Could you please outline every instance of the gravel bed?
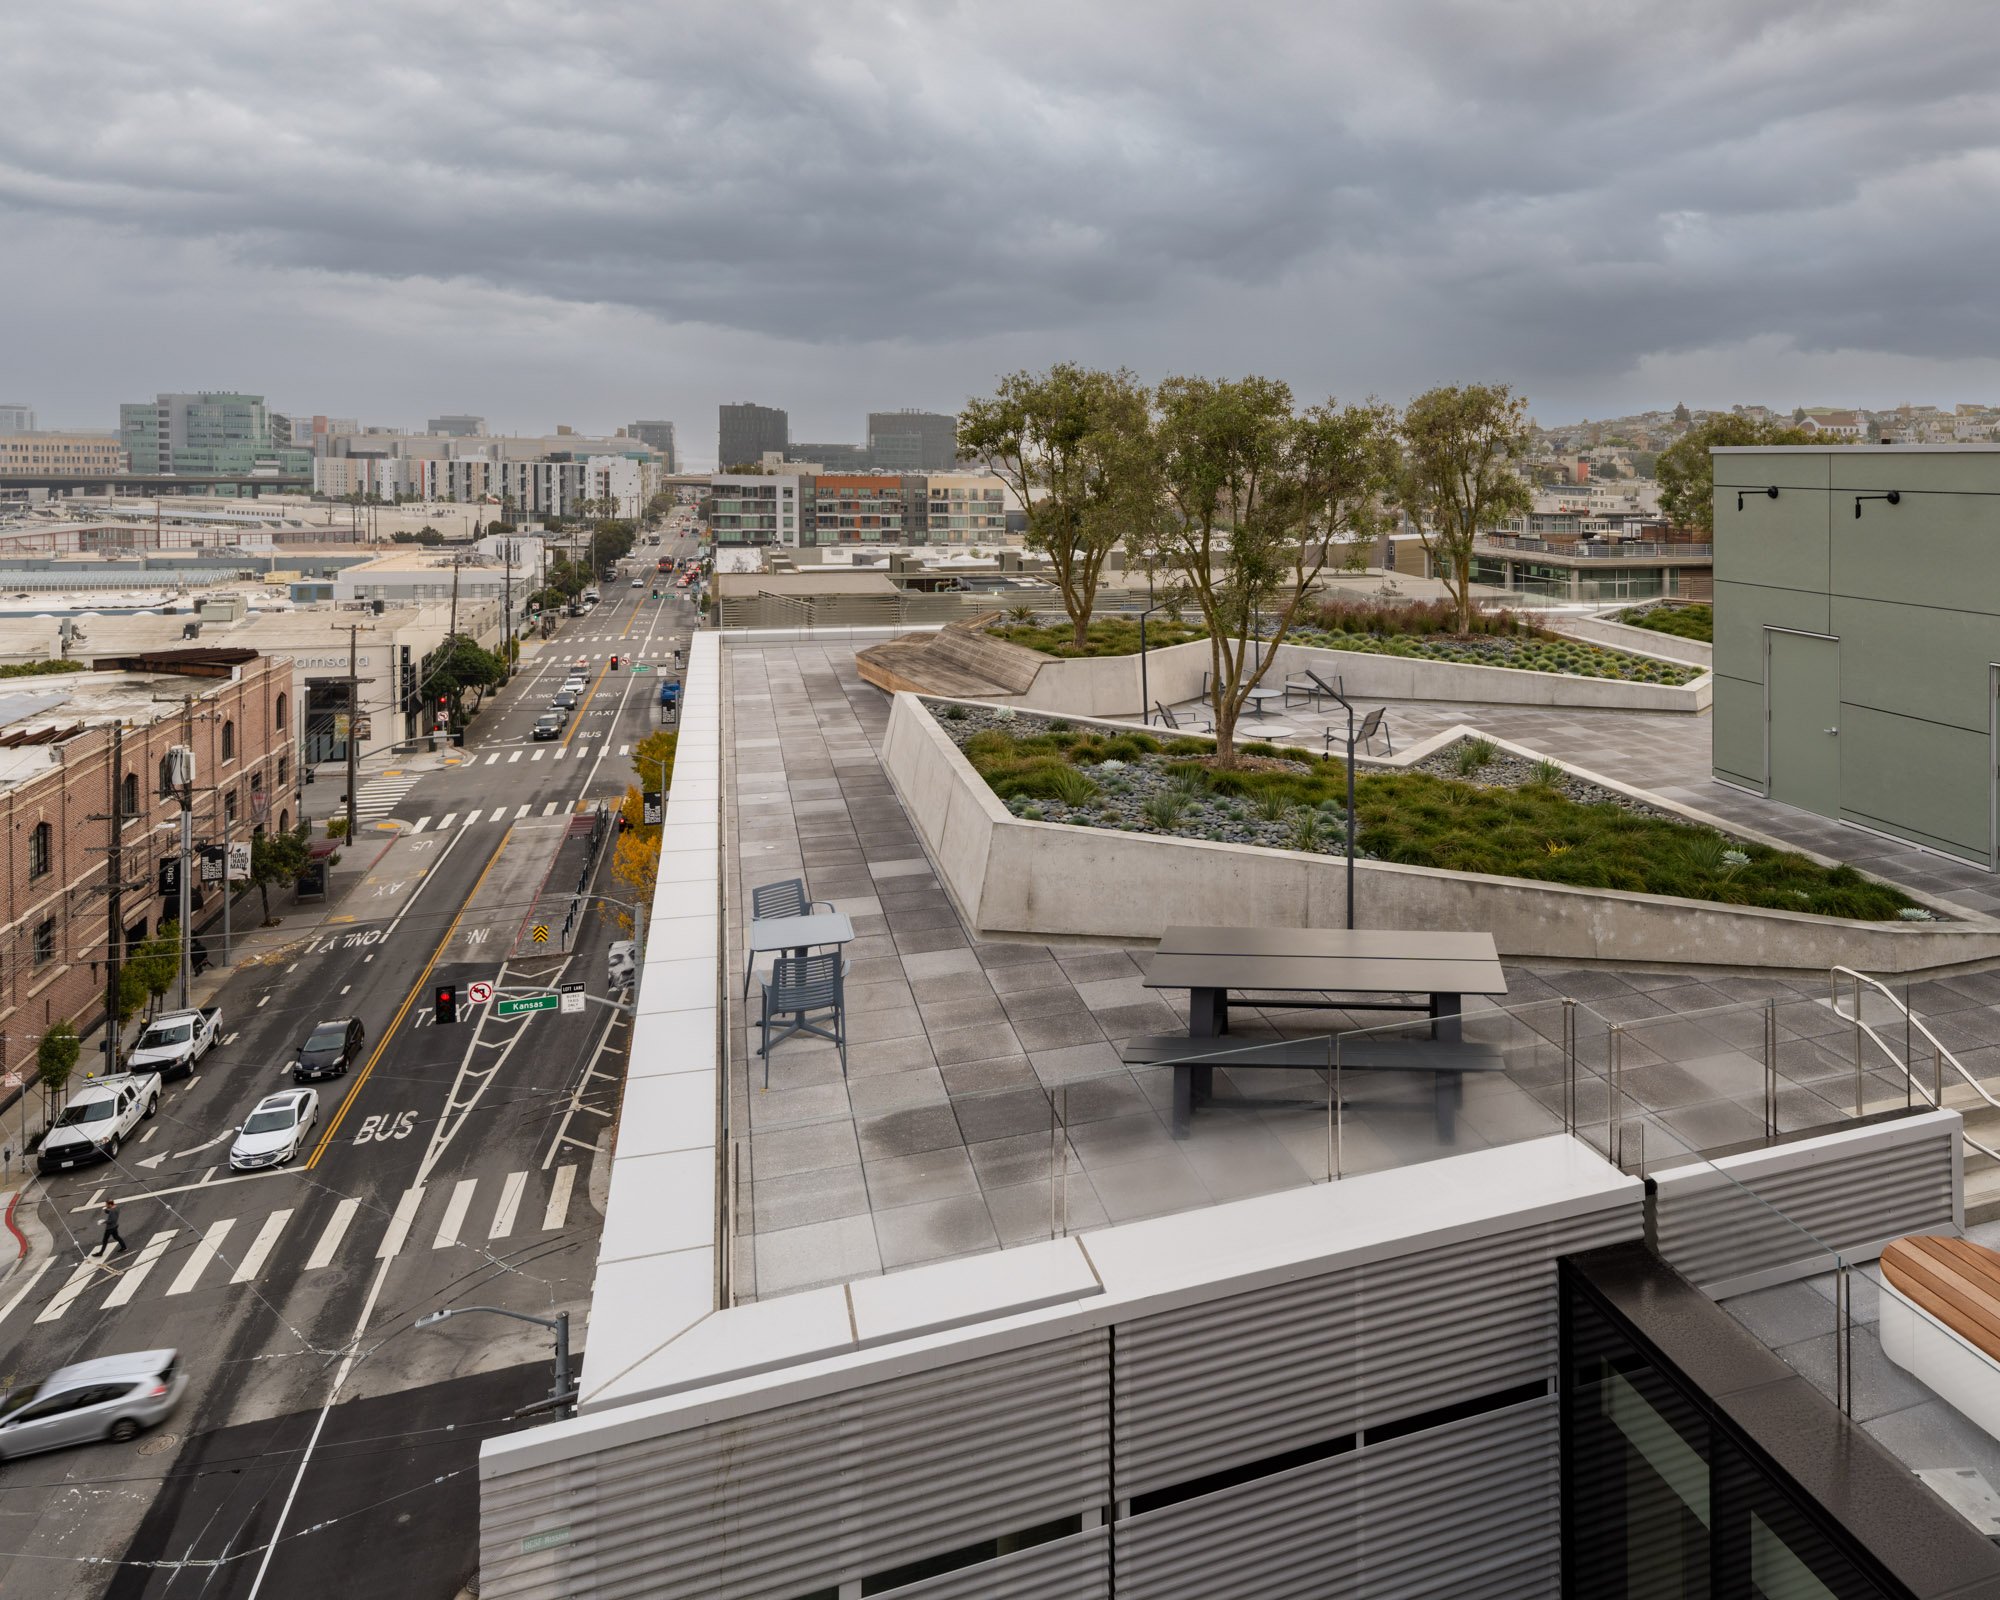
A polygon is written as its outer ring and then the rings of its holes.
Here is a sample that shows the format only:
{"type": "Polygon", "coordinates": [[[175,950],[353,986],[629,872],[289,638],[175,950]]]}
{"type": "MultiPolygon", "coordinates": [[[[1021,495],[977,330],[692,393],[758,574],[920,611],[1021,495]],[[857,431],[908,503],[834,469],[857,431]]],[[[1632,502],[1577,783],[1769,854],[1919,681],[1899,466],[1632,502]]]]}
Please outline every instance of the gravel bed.
{"type": "MultiPolygon", "coordinates": [[[[1167,830],[1148,818],[1144,808],[1150,798],[1180,791],[1179,783],[1165,768],[1172,757],[1148,756],[1129,763],[1078,767],[1100,785],[1100,796],[1087,807],[1071,807],[1055,799],[1006,801],[1014,815],[1079,826],[1342,855],[1345,849],[1344,812],[1336,803],[1326,802],[1314,813],[1316,840],[1302,845],[1297,813],[1281,821],[1263,820],[1251,802],[1210,795],[1190,796],[1178,826],[1167,830]]],[[[1021,714],[1008,718],[984,708],[966,707],[963,720],[940,719],[940,724],[959,746],[981,730],[995,729],[1026,738],[1050,730],[1063,719],[1021,714]]],[[[1165,743],[1175,736],[1169,732],[1132,727],[1131,732],[1151,732],[1165,743]]],[[[1279,762],[1294,771],[1308,771],[1306,763],[1279,762]]],[[[1357,850],[1358,859],[1368,859],[1365,852],[1357,850]]]]}
{"type": "MultiPolygon", "coordinates": [[[[1495,747],[1493,755],[1470,773],[1459,771],[1459,753],[1477,741],[1463,737],[1413,764],[1409,770],[1494,788],[1521,788],[1537,781],[1537,762],[1495,747]]],[[[1594,784],[1565,771],[1560,781],[1552,785],[1557,792],[1580,804],[1610,803],[1637,814],[1673,821],[1688,821],[1675,812],[1640,801],[1629,795],[1594,784]]]]}

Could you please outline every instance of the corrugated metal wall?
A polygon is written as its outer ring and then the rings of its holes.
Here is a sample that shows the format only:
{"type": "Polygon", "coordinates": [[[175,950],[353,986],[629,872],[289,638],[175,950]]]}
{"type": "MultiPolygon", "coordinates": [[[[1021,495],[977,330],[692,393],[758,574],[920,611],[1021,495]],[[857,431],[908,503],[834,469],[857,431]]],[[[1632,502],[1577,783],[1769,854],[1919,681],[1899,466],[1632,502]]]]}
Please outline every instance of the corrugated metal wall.
{"type": "Polygon", "coordinates": [[[1554,1372],[1556,1330],[1555,1260],[1560,1256],[1633,1236],[1633,1216],[1609,1213],[1534,1226],[1360,1268],[1346,1269],[1133,1320],[1116,1331],[1116,1477],[1121,1501],[1373,1425],[1504,1390],[1554,1372]]]}
{"type": "Polygon", "coordinates": [[[1865,1259],[1887,1238],[1954,1227],[1958,1177],[1959,1119],[1947,1113],[1910,1126],[1910,1137],[1886,1138],[1874,1148],[1845,1148],[1835,1160],[1805,1146],[1779,1146],[1723,1169],[1703,1163],[1656,1174],[1652,1214],[1655,1251],[1679,1272],[1711,1293],[1728,1293],[1831,1269],[1833,1250],[1865,1259]]]}
{"type": "Polygon", "coordinates": [[[490,1597],[647,1597],[651,1600],[778,1600],[1100,1506],[1108,1499],[1107,1335],[1100,1331],[1066,1337],[604,1451],[575,1463],[486,1487],[481,1528],[482,1593],[490,1597]],[[523,1546],[556,1527],[583,1535],[552,1549],[527,1553],[523,1546]]]}
{"type": "MultiPolygon", "coordinates": [[[[1341,1268],[806,1401],[659,1436],[484,1485],[481,1590],[490,1600],[640,1597],[785,1600],[1074,1515],[1092,1521],[1153,1491],[1198,1488],[1202,1479],[1388,1424],[1552,1379],[1556,1364],[1556,1258],[1637,1234],[1639,1208],[1631,1204],[1362,1266],[1341,1268]],[[523,1549],[567,1528],[570,1540],[546,1551],[523,1549]]],[[[1549,1407],[1537,1401],[1430,1428],[1116,1522],[1116,1589],[1098,1529],[896,1590],[924,1597],[1023,1594],[1092,1597],[1436,1592],[1484,1596],[1543,1593],[1554,1556],[1556,1448],[1549,1407]]]]}
{"type": "Polygon", "coordinates": [[[1353,1452],[1122,1521],[1115,1526],[1119,1600],[1287,1600],[1291,1597],[1405,1597],[1447,1595],[1472,1600],[1551,1596],[1558,1591],[1558,1509],[1557,1402],[1552,1396],[1353,1452]]]}

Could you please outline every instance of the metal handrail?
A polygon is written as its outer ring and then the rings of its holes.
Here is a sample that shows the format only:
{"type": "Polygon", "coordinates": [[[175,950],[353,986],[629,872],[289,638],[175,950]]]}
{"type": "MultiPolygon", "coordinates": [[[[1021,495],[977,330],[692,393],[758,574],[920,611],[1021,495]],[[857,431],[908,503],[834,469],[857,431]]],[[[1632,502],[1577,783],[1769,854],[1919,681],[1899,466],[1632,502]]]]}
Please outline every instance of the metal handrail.
{"type": "MultiPolygon", "coordinates": [[[[1892,1047],[1862,1018],[1858,987],[1864,983],[1881,994],[1906,1020],[1906,1042],[1909,1032],[1920,1033],[1933,1051],[1937,1063],[1949,1063],[1954,1073],[1990,1107],[2000,1112],[2000,1101],[1983,1086],[1915,1013],[1878,979],[1845,966],[1834,966],[1829,970],[1831,1008],[1837,1017],[1855,1022],[1858,1037],[1864,1033],[1905,1076],[1906,1083],[1922,1093],[1936,1109],[1942,1106],[1941,1070],[1929,1089],[1919,1082],[1909,1063],[1907,1041],[1904,1058],[1899,1062],[1892,1047]],[[1831,980],[1845,976],[1855,984],[1856,1000],[1852,1017],[1841,1011],[1838,983],[1831,980]]],[[[1965,1144],[1999,1162],[1999,1152],[1962,1133],[1965,1144]]]]}

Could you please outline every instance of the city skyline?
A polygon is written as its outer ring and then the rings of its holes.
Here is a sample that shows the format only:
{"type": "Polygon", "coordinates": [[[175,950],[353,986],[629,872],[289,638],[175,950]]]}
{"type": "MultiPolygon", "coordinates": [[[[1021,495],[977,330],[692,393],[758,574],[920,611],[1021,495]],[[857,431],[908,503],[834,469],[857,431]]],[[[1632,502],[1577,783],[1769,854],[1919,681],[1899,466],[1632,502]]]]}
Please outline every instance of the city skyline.
{"type": "Polygon", "coordinates": [[[1745,28],[1729,8],[1598,7],[1585,19],[1452,5],[1347,8],[1302,26],[1289,6],[1240,9],[1230,50],[1214,52],[1200,9],[1025,16],[1029,34],[1065,38],[1060,69],[992,52],[970,16],[887,19],[878,7],[690,9],[669,30],[645,13],[469,12],[452,31],[452,55],[349,60],[337,47],[371,10],[259,31],[228,12],[133,17],[88,4],[13,19],[6,36],[22,90],[0,145],[0,207],[26,304],[1,381],[57,428],[98,424],[119,393],[232,386],[314,410],[421,417],[475,403],[500,430],[559,415],[588,427],[640,414],[695,418],[737,393],[781,397],[801,438],[840,438],[857,396],[952,411],[1004,372],[1068,357],[1143,373],[1268,371],[1307,396],[1403,398],[1440,381],[1507,381],[1545,418],[1618,414],[1665,395],[1712,407],[1742,395],[1828,395],[1870,407],[1983,392],[1998,381],[1973,236],[1988,165],[1992,42],[1973,32],[1940,53],[1921,13],[1790,5],[1745,28]],[[88,113],[60,87],[80,59],[107,91],[88,113]],[[984,85],[991,114],[968,126],[943,83],[984,85]],[[460,70],[493,87],[479,97],[442,93],[460,70]],[[241,159],[243,118],[261,126],[256,162],[241,159]],[[753,46],[777,32],[791,41],[783,65],[753,46]],[[536,220],[493,230],[494,208],[536,220]]]}

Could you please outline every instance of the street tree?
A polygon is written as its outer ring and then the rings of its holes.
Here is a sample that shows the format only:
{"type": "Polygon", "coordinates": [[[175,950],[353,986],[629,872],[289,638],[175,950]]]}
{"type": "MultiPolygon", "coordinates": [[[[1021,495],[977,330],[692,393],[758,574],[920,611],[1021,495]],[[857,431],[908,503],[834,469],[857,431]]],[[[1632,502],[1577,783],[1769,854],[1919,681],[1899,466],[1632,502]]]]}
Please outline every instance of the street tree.
{"type": "Polygon", "coordinates": [[[1532,502],[1528,486],[1517,467],[1529,444],[1525,401],[1503,384],[1435,387],[1414,399],[1404,411],[1399,431],[1402,452],[1396,491],[1435,565],[1442,573],[1455,608],[1458,632],[1469,632],[1471,615],[1470,580],[1476,535],[1503,519],[1526,511],[1532,502]]]}
{"type": "Polygon", "coordinates": [[[486,690],[504,681],[506,672],[500,656],[479,646],[469,635],[453,634],[440,647],[433,661],[427,685],[430,693],[450,696],[452,720],[456,723],[460,715],[463,695],[469,690],[475,693],[474,708],[479,705],[486,690]]]}
{"type": "Polygon", "coordinates": [[[1134,375],[1123,368],[1113,373],[1060,362],[1041,374],[1021,370],[1003,379],[994,395],[969,401],[959,417],[958,450],[1007,484],[1027,517],[1026,544],[1047,555],[1077,646],[1083,647],[1101,576],[1110,553],[1126,536],[1143,533],[1154,509],[1148,494],[1148,394],[1134,375]]]}
{"type": "Polygon", "coordinates": [[[171,921],[161,925],[126,961],[121,970],[121,986],[128,981],[138,984],[148,1007],[156,1006],[178,979],[180,958],[180,934],[178,921],[171,921]]]}
{"type": "Polygon", "coordinates": [[[1713,448],[1776,445],[1822,445],[1829,442],[1826,436],[1794,426],[1730,413],[1710,417],[1660,454],[1654,467],[1661,489],[1661,509],[1676,528],[1698,532],[1712,543],[1714,531],[1714,468],[1710,452],[1713,448]]]}
{"type": "Polygon", "coordinates": [[[75,1029],[68,1020],[56,1022],[43,1034],[37,1045],[37,1075],[45,1093],[45,1108],[51,1112],[66,1085],[80,1056],[81,1044],[75,1029]]]}
{"type": "Polygon", "coordinates": [[[1390,459],[1391,412],[1378,404],[1340,406],[1332,401],[1295,415],[1290,388],[1281,381],[1252,376],[1237,381],[1171,378],[1159,388],[1155,441],[1166,506],[1147,556],[1173,573],[1175,601],[1198,610],[1209,638],[1217,766],[1232,766],[1239,720],[1328,564],[1340,563],[1373,526],[1390,459]]]}
{"type": "Polygon", "coordinates": [[[268,924],[271,920],[269,889],[274,884],[295,884],[310,864],[310,844],[309,825],[303,823],[291,832],[266,831],[253,835],[250,880],[260,890],[264,920],[268,924]]]}

